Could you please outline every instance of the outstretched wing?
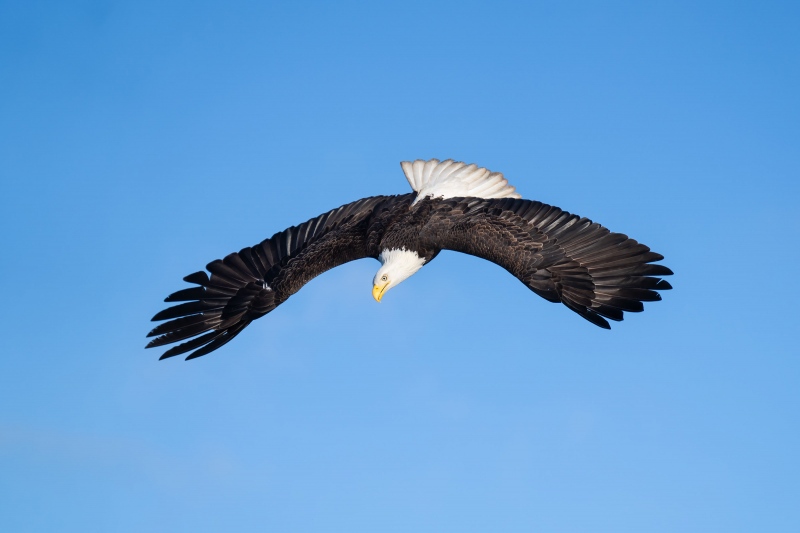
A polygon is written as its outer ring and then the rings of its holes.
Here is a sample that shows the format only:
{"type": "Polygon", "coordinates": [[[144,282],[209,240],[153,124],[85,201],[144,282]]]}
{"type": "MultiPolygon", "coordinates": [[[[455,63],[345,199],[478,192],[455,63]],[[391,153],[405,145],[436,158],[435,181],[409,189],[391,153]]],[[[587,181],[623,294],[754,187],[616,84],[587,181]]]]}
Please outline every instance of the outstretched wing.
{"type": "Polygon", "coordinates": [[[658,290],[671,290],[670,284],[658,276],[672,275],[672,271],[665,266],[652,263],[664,257],[625,235],[611,232],[606,228],[589,220],[537,201],[508,198],[500,199],[454,198],[438,202],[420,237],[440,248],[454,250],[487,259],[507,269],[533,291],[551,302],[562,302],[569,308],[597,326],[610,329],[607,319],[622,321],[624,311],[639,312],[643,310],[643,302],[661,300],[658,290]]]}
{"type": "Polygon", "coordinates": [[[171,294],[165,302],[185,302],[163,310],[154,316],[153,321],[169,320],[154,328],[147,336],[155,338],[145,347],[152,348],[191,339],[166,351],[161,359],[193,351],[186,359],[192,359],[206,354],[224,345],[237,335],[252,321],[270,312],[314,277],[334,267],[356,259],[377,256],[376,244],[369,241],[368,229],[372,215],[401,201],[410,203],[413,195],[381,196],[367,198],[342,206],[299,225],[291,227],[258,244],[209,263],[206,267],[211,276],[202,270],[185,277],[185,281],[199,285],[171,294]]]}

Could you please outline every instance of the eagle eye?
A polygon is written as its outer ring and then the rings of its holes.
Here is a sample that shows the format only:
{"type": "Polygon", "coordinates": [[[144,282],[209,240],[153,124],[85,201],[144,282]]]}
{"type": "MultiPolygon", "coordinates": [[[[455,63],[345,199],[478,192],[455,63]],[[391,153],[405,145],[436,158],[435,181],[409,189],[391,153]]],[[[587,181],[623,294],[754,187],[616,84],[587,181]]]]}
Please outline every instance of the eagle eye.
{"type": "Polygon", "coordinates": [[[380,279],[382,280],[380,281],[386,282],[388,278],[387,279],[387,275],[384,274],[380,279]]]}

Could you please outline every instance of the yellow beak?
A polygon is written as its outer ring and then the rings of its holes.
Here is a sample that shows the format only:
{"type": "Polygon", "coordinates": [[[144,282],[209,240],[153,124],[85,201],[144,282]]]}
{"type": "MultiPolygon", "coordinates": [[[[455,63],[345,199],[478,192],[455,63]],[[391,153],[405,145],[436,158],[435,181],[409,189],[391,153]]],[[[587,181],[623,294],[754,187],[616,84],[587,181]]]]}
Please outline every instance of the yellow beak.
{"type": "Polygon", "coordinates": [[[383,294],[386,288],[386,285],[382,286],[374,285],[373,287],[372,294],[374,298],[377,302],[380,302],[383,294]]]}

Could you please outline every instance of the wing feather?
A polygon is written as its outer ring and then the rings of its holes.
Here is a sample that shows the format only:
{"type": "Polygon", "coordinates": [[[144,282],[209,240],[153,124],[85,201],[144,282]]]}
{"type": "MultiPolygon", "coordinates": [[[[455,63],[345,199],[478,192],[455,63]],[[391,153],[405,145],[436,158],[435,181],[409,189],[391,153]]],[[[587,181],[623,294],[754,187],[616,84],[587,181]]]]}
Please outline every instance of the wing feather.
{"type": "Polygon", "coordinates": [[[498,199],[452,198],[438,201],[432,216],[420,234],[422,238],[443,248],[478,256],[503,266],[535,292],[549,301],[560,302],[587,320],[602,328],[611,328],[607,320],[622,321],[624,312],[641,312],[644,307],[642,302],[659,301],[661,297],[658,291],[671,290],[671,285],[659,277],[673,274],[669,268],[653,262],[662,260],[663,256],[623,234],[615,233],[592,221],[540,202],[510,198],[498,199]]]}
{"type": "Polygon", "coordinates": [[[342,263],[363,257],[376,256],[380,252],[369,249],[367,230],[369,220],[375,209],[404,202],[410,205],[414,194],[399,196],[382,196],[366,198],[340,207],[278,233],[256,245],[211,262],[207,266],[208,274],[202,270],[186,276],[184,280],[197,286],[177,291],[166,298],[166,302],[184,302],[157,313],[152,321],[167,321],[153,328],[147,337],[156,337],[148,343],[147,348],[162,346],[195,337],[166,351],[161,359],[190,352],[186,360],[202,356],[222,346],[234,338],[252,321],[272,311],[313,277],[342,263]]]}

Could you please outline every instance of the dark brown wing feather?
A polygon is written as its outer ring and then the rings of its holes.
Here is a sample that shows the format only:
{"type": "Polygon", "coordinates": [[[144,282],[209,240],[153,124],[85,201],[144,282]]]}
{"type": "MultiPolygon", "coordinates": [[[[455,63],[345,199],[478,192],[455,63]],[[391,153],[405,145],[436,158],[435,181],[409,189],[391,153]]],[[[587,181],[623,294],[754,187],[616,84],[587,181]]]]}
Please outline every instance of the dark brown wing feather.
{"type": "Polygon", "coordinates": [[[336,266],[360,258],[378,256],[377,239],[370,236],[373,214],[389,210],[403,202],[410,203],[412,195],[365,198],[330,211],[297,226],[291,227],[258,244],[209,263],[206,268],[211,275],[201,271],[186,276],[184,280],[199,286],[180,290],[166,298],[165,302],[184,302],[164,310],[154,316],[153,321],[169,320],[153,328],[147,337],[155,337],[146,347],[151,348],[186,341],[166,351],[161,359],[192,351],[187,360],[204,355],[220,347],[238,335],[249,323],[273,310],[312,278],[336,266]]]}
{"type": "Polygon", "coordinates": [[[481,257],[503,266],[537,294],[552,302],[562,302],[569,308],[599,327],[610,328],[607,319],[622,321],[624,312],[639,312],[643,310],[642,302],[661,300],[658,290],[671,290],[670,284],[658,276],[672,275],[672,271],[663,265],[651,264],[664,258],[626,235],[611,232],[606,228],[589,220],[537,201],[510,199],[454,198],[440,201],[421,233],[421,238],[435,246],[481,257]]]}

